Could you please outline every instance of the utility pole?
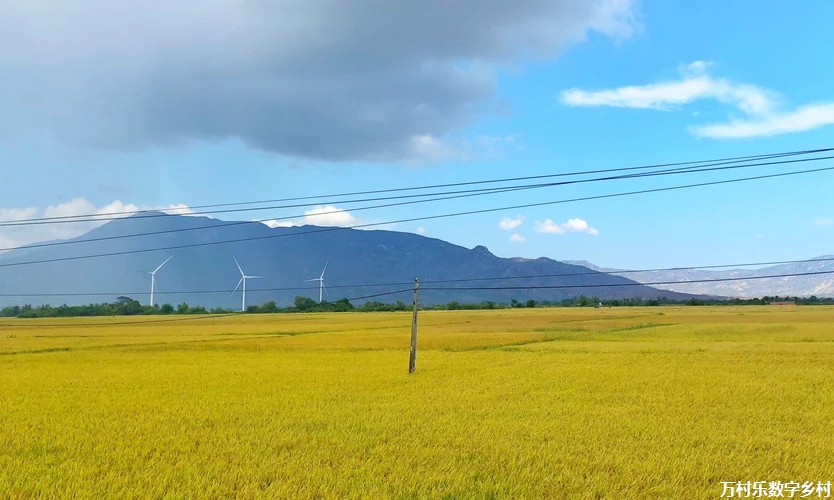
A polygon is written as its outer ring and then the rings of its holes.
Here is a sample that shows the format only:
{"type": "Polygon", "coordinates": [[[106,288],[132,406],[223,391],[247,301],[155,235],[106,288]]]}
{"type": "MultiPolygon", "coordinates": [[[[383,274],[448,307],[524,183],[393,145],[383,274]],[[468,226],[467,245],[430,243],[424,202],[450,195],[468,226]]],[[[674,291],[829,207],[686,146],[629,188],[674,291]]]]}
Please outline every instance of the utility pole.
{"type": "Polygon", "coordinates": [[[410,348],[409,365],[409,374],[412,374],[415,370],[417,339],[417,328],[418,306],[419,278],[415,278],[413,301],[413,311],[412,324],[410,348]]]}

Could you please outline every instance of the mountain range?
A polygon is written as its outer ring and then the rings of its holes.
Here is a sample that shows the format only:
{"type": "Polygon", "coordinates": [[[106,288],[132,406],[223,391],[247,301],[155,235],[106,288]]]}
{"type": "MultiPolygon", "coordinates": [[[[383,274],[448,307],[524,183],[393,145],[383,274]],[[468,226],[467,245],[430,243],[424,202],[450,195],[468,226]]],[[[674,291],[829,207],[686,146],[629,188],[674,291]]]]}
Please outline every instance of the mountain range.
{"type": "Polygon", "coordinates": [[[228,222],[207,217],[172,215],[154,212],[113,220],[74,239],[29,246],[0,254],[0,306],[32,304],[71,305],[113,301],[120,296],[128,296],[146,304],[149,300],[151,271],[173,254],[173,258],[156,275],[155,303],[202,305],[206,307],[240,307],[240,296],[230,293],[241,278],[235,259],[246,274],[264,277],[247,281],[247,304],[260,304],[273,299],[280,306],[291,305],[296,295],[319,299],[318,278],[327,264],[324,281],[330,301],[348,297],[356,305],[368,300],[410,302],[413,278],[421,279],[421,304],[518,300],[557,301],[582,295],[604,299],[640,298],[686,300],[693,295],[643,286],[628,278],[550,259],[500,258],[481,245],[469,249],[441,240],[410,233],[311,226],[271,228],[258,222],[228,222]]]}
{"type": "Polygon", "coordinates": [[[647,283],[656,288],[686,293],[730,297],[749,298],[769,296],[826,297],[834,297],[834,255],[825,255],[799,262],[780,264],[750,269],[738,268],[734,269],[708,270],[691,269],[656,271],[638,271],[600,267],[586,261],[566,261],[572,264],[615,275],[623,276],[641,283],[647,283]]]}

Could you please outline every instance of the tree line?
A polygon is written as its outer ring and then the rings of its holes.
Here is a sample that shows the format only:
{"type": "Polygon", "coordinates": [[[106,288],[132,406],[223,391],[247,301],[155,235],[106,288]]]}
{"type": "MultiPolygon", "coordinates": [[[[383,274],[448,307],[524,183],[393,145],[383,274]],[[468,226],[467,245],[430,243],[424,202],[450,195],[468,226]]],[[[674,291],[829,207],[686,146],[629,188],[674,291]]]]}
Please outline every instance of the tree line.
{"type": "MultiPolygon", "coordinates": [[[[715,305],[757,305],[780,304],[813,305],[834,305],[834,297],[804,297],[770,296],[747,299],[702,299],[696,298],[680,301],[659,297],[655,299],[634,298],[606,300],[593,296],[579,296],[558,301],[512,300],[508,303],[492,301],[483,301],[476,303],[468,303],[453,301],[443,304],[420,306],[424,310],[481,310],[515,308],[575,307],[620,307],[682,305],[692,306],[715,305]]],[[[206,308],[198,305],[194,306],[184,303],[177,305],[168,304],[149,306],[129,297],[120,296],[113,302],[73,306],[29,305],[3,307],[0,311],[0,317],[35,318],[58,317],[157,315],[218,314],[232,314],[239,311],[225,308],[206,308]]],[[[246,313],[341,312],[355,311],[360,312],[402,311],[412,309],[412,304],[399,300],[392,302],[368,301],[358,306],[353,305],[348,299],[320,303],[308,297],[296,296],[292,306],[279,307],[275,301],[269,301],[259,305],[251,305],[246,308],[246,313]]]]}

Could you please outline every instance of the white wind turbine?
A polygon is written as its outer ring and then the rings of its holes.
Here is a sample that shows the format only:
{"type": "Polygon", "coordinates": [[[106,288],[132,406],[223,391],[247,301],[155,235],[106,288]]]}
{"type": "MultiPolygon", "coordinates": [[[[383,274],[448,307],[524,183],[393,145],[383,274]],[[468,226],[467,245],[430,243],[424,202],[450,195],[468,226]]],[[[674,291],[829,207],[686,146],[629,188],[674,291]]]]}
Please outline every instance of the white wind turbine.
{"type": "Polygon", "coordinates": [[[169,257],[153,271],[149,272],[145,272],[151,276],[150,302],[150,306],[153,307],[155,302],[154,301],[154,295],[156,287],[156,281],[155,277],[157,272],[169,261],[173,258],[173,255],[169,257]]]}
{"type": "Polygon", "coordinates": [[[246,296],[246,279],[254,279],[263,278],[263,276],[254,276],[246,275],[243,271],[241,267],[235,257],[233,258],[240,272],[241,278],[232,293],[232,295],[236,292],[242,283],[242,299],[241,312],[245,312],[246,296]]]}
{"type": "Polygon", "coordinates": [[[321,304],[323,300],[323,293],[326,293],[326,290],[324,286],[324,275],[327,268],[329,262],[327,262],[320,276],[321,277],[310,279],[304,281],[307,282],[318,281],[320,286],[319,285],[320,290],[319,297],[319,303],[321,304]]]}

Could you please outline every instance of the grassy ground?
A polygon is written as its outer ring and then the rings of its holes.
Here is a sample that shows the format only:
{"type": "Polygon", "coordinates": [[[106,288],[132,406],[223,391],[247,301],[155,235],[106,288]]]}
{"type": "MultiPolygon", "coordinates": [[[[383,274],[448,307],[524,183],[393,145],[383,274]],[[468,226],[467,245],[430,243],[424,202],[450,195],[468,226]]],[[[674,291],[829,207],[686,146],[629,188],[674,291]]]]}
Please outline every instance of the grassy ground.
{"type": "Polygon", "coordinates": [[[192,318],[128,318],[0,320],[0,497],[382,497],[719,498],[722,481],[834,481],[834,418],[834,307],[773,307],[563,309],[421,312],[417,374],[406,374],[411,313],[268,315],[192,318]]]}

